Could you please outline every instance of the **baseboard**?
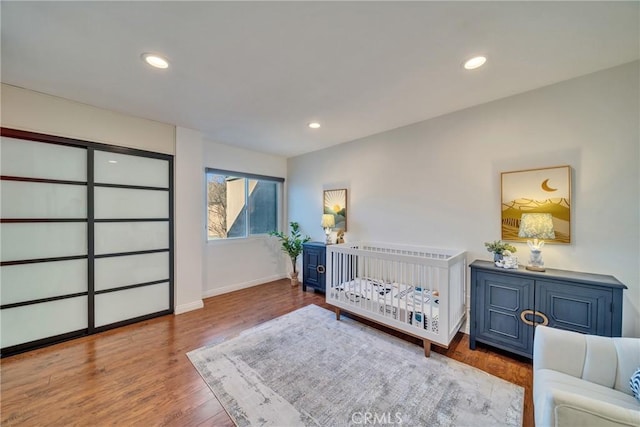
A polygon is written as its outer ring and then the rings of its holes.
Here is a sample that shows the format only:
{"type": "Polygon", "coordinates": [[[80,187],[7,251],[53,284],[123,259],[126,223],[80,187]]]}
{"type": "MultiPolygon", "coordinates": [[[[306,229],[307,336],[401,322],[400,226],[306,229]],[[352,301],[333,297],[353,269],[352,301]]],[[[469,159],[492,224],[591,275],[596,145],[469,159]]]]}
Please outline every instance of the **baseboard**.
{"type": "Polygon", "coordinates": [[[254,280],[236,284],[231,285],[219,288],[205,290],[203,293],[203,298],[207,298],[231,292],[263,284],[277,280],[288,278],[286,274],[282,275],[275,275],[254,280]]]}
{"type": "Polygon", "coordinates": [[[174,314],[177,315],[191,311],[203,308],[204,306],[202,299],[188,303],[176,306],[174,310],[174,314]]]}

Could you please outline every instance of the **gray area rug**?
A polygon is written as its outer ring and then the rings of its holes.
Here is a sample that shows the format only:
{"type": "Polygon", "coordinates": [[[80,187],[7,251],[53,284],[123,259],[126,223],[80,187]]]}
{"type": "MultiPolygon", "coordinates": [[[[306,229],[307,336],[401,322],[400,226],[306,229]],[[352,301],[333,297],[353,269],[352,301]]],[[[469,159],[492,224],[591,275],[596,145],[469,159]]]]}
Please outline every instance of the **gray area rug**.
{"type": "Polygon", "coordinates": [[[524,389],[477,369],[432,352],[430,358],[424,358],[423,348],[344,317],[336,322],[334,313],[313,304],[250,329],[231,339],[189,352],[188,357],[237,425],[242,426],[334,426],[361,425],[452,426],[521,426],[524,389]]]}

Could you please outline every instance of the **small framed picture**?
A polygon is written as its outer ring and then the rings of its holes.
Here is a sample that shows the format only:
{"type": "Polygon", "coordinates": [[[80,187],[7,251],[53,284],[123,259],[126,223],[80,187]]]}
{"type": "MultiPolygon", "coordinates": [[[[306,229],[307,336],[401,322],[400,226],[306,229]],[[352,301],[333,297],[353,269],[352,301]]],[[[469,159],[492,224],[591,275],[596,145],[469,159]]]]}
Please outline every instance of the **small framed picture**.
{"type": "Polygon", "coordinates": [[[340,229],[347,232],[347,189],[337,189],[335,190],[325,190],[323,196],[324,203],[323,214],[332,214],[335,218],[335,229],[340,229]]]}

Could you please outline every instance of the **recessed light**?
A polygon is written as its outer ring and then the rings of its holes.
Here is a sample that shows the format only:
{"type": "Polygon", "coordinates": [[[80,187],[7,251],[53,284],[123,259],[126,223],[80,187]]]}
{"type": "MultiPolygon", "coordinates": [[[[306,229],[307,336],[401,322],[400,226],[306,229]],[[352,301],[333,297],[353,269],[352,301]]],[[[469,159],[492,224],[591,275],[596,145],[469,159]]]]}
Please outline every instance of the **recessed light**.
{"type": "Polygon", "coordinates": [[[480,67],[485,64],[487,58],[483,56],[477,56],[468,60],[464,63],[464,68],[468,70],[471,70],[476,69],[480,67]]]}
{"type": "Polygon", "coordinates": [[[156,68],[163,69],[168,68],[169,64],[168,60],[160,55],[149,53],[145,53],[140,56],[146,63],[156,68]]]}
{"type": "Polygon", "coordinates": [[[114,164],[118,163],[117,160],[108,160],[108,163],[114,164]]]}
{"type": "Polygon", "coordinates": [[[317,129],[321,127],[320,123],[316,122],[312,122],[308,124],[308,127],[313,129],[317,129]]]}

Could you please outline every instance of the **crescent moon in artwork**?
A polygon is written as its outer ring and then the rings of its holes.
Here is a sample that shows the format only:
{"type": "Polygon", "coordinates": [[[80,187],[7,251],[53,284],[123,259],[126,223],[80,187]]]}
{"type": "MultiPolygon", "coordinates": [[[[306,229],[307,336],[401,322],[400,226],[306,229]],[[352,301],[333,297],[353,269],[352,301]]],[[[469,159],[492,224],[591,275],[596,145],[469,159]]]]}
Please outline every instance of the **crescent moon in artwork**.
{"type": "Polygon", "coordinates": [[[546,179],[542,182],[541,187],[544,191],[551,192],[557,191],[557,188],[551,188],[548,184],[549,179],[546,179]]]}

